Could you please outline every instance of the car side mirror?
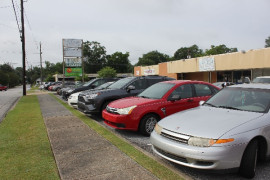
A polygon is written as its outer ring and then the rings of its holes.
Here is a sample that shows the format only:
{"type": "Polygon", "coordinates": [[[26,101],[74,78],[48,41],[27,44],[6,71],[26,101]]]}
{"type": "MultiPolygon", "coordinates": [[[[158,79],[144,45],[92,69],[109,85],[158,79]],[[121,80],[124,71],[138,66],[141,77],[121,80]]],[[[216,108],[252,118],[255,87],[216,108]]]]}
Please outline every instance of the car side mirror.
{"type": "Polygon", "coordinates": [[[130,92],[131,90],[135,90],[135,86],[131,85],[130,85],[126,88],[127,92],[130,92]]]}
{"type": "Polygon", "coordinates": [[[201,106],[206,102],[204,101],[200,101],[199,104],[201,106]]]}
{"type": "Polygon", "coordinates": [[[174,95],[168,98],[168,101],[177,101],[181,99],[181,96],[176,94],[177,95],[174,95]]]}

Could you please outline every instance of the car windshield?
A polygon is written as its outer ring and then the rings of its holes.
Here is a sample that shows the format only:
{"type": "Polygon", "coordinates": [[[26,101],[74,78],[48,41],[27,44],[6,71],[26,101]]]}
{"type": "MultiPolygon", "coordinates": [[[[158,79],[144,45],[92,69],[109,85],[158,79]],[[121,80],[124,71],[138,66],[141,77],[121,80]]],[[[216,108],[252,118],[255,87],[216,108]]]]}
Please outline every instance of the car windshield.
{"type": "Polygon", "coordinates": [[[93,89],[97,90],[106,88],[112,84],[114,82],[109,82],[105,83],[93,89]]]}
{"type": "Polygon", "coordinates": [[[140,97],[154,99],[160,99],[176,84],[170,83],[158,83],[156,84],[155,84],[149,87],[143,91],[143,92],[138,95],[140,97]]]}
{"type": "Polygon", "coordinates": [[[124,87],[125,86],[134,79],[137,77],[127,77],[129,78],[124,78],[117,81],[111,85],[110,84],[109,89],[120,89],[124,87]]]}
{"type": "Polygon", "coordinates": [[[89,81],[84,84],[83,86],[88,86],[94,81],[96,80],[94,79],[93,79],[89,81]]]}
{"type": "Polygon", "coordinates": [[[227,87],[219,92],[207,101],[204,105],[207,106],[211,106],[221,108],[231,109],[238,110],[255,112],[259,112],[263,113],[268,111],[269,109],[270,97],[270,90],[268,89],[247,88],[235,87],[227,87]]]}
{"type": "Polygon", "coordinates": [[[270,83],[270,78],[255,78],[253,81],[253,83],[270,83]]]}

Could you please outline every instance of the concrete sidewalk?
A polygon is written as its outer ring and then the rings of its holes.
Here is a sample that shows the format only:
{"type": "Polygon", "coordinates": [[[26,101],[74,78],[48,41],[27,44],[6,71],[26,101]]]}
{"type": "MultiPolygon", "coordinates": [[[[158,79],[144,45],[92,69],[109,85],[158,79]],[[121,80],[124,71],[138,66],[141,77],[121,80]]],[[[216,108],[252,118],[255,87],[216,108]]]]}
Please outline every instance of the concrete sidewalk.
{"type": "Polygon", "coordinates": [[[159,179],[152,174],[118,149],[113,145],[90,128],[52,97],[47,94],[42,95],[38,95],[40,105],[44,121],[47,128],[48,134],[52,149],[61,179],[63,180],[72,179],[81,179],[102,180],[106,179],[115,180],[150,180],[159,179]]]}

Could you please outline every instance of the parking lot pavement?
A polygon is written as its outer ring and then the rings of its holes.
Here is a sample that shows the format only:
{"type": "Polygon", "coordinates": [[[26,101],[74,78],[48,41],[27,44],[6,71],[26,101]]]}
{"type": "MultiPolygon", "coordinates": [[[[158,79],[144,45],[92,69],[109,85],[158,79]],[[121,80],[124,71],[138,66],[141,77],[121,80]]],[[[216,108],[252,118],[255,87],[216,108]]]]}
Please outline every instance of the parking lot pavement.
{"type": "Polygon", "coordinates": [[[90,179],[94,180],[99,179],[121,179],[126,180],[143,179],[152,180],[157,178],[129,157],[123,153],[113,145],[90,128],[79,119],[71,114],[66,108],[49,95],[45,94],[46,95],[38,95],[40,105],[44,121],[47,128],[48,135],[61,179],[90,179]]]}

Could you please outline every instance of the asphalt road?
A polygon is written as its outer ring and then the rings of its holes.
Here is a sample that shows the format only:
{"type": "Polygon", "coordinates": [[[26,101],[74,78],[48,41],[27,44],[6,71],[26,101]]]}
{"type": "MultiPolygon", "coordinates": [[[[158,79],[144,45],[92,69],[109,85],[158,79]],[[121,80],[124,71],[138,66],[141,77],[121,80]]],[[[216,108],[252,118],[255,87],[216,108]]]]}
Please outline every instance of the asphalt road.
{"type": "MultiPolygon", "coordinates": [[[[14,104],[23,94],[23,86],[17,86],[17,87],[9,89],[6,91],[0,91],[0,122],[2,121],[7,113],[14,104]]],[[[28,89],[31,86],[27,86],[28,89]]]]}

